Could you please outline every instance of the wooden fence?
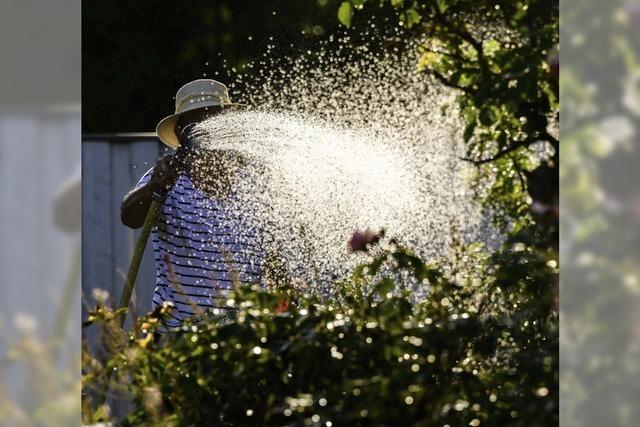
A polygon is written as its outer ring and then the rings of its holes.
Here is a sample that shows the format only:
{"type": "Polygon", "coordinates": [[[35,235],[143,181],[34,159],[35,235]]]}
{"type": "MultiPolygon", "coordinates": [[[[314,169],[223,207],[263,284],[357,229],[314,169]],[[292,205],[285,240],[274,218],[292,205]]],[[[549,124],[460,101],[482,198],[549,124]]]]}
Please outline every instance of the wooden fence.
{"type": "MultiPolygon", "coordinates": [[[[111,134],[107,135],[83,135],[82,166],[82,283],[84,299],[89,303],[93,304],[92,292],[96,287],[108,291],[113,301],[117,303],[121,293],[135,244],[139,235],[139,230],[133,230],[123,225],[120,219],[120,206],[123,196],[137,183],[139,179],[166,150],[155,136],[147,134],[111,134]]],[[[132,298],[132,303],[137,314],[145,313],[150,309],[155,285],[155,266],[151,240],[147,245],[132,298]]]]}

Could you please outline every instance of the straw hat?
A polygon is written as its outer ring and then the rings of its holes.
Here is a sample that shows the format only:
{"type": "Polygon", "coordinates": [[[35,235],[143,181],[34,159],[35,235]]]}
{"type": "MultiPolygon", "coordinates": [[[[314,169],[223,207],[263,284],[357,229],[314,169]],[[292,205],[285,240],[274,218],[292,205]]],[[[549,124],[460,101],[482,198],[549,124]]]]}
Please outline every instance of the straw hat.
{"type": "Polygon", "coordinates": [[[178,137],[175,133],[175,126],[180,116],[189,111],[211,107],[240,107],[244,105],[232,103],[229,96],[227,87],[223,83],[210,79],[197,79],[182,86],[177,92],[175,98],[175,113],[161,120],[156,127],[156,132],[161,141],[172,148],[176,149],[179,145],[178,137]]]}

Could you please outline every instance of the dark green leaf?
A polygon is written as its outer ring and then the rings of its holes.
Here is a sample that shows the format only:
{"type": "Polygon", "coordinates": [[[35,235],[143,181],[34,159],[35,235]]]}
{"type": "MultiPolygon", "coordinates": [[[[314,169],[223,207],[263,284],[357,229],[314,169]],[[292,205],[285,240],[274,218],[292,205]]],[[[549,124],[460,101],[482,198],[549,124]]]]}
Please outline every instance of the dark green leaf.
{"type": "Polygon", "coordinates": [[[463,139],[465,143],[469,141],[473,135],[476,127],[476,123],[475,120],[466,125],[463,136],[463,139]]]}

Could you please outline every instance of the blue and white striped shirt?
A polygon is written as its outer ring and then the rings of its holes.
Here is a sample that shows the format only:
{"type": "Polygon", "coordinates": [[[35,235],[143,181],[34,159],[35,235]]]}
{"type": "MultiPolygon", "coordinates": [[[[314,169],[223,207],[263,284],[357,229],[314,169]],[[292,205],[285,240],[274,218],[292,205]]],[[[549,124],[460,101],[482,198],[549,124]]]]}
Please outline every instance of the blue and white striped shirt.
{"type": "MultiPolygon", "coordinates": [[[[213,199],[195,187],[192,181],[184,174],[179,176],[174,187],[167,192],[157,224],[152,231],[152,236],[157,272],[153,306],[161,305],[168,300],[176,306],[163,326],[170,328],[180,327],[184,319],[217,309],[221,312],[232,309],[226,304],[228,291],[233,287],[233,282],[261,284],[265,255],[258,238],[258,234],[243,217],[242,210],[235,205],[233,195],[223,199],[213,199]]],[[[154,168],[144,174],[136,186],[137,188],[148,182],[154,168]]]]}

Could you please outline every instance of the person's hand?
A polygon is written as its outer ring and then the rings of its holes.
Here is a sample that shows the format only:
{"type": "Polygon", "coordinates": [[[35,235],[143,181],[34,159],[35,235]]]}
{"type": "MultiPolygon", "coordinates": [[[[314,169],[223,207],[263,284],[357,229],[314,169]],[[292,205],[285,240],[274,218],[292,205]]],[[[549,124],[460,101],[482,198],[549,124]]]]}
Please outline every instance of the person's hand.
{"type": "Polygon", "coordinates": [[[166,154],[158,160],[152,174],[150,181],[153,184],[166,191],[170,190],[174,185],[181,172],[182,167],[181,163],[177,157],[170,154],[166,154]]]}

